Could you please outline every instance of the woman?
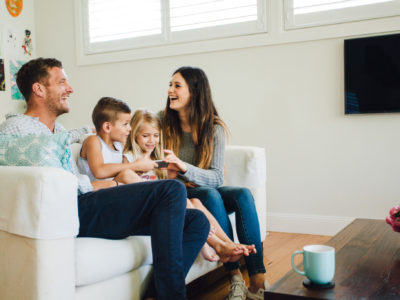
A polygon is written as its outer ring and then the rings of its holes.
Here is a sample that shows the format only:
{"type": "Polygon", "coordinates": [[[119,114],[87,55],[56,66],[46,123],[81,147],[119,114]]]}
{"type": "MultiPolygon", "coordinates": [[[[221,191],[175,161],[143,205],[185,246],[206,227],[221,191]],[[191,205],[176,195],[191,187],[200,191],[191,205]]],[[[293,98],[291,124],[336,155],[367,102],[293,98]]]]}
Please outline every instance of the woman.
{"type": "Polygon", "coordinates": [[[228,299],[263,299],[264,290],[267,284],[264,277],[265,271],[258,219],[253,197],[248,189],[236,187],[220,187],[223,182],[226,125],[219,117],[213,102],[208,80],[204,72],[200,68],[182,67],[175,71],[170,83],[166,108],[161,114],[165,150],[166,156],[164,160],[170,163],[168,170],[169,177],[183,180],[188,188],[188,197],[200,199],[209,211],[213,214],[229,237],[233,239],[232,227],[227,214],[235,211],[236,219],[237,233],[240,243],[250,245],[255,244],[255,251],[245,259],[250,278],[250,286],[247,290],[240,271],[238,262],[224,264],[231,277],[231,285],[228,299]]]}

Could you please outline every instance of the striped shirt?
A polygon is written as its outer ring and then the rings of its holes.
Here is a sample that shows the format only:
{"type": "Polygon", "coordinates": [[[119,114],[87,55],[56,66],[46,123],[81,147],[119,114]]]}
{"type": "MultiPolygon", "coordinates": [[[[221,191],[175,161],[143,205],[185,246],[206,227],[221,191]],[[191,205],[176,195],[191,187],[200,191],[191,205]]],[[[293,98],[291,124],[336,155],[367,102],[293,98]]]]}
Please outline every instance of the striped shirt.
{"type": "MultiPolygon", "coordinates": [[[[49,128],[37,118],[36,118],[22,114],[6,114],[6,121],[0,124],[0,132],[4,134],[19,135],[23,135],[43,133],[50,134],[66,131],[64,127],[58,123],[55,123],[54,132],[51,132],[49,128]]],[[[80,174],[76,165],[75,160],[72,160],[72,173],[77,177],[78,181],[78,190],[80,194],[92,191],[93,188],[88,176],[80,174]]],[[[76,129],[69,131],[70,135],[70,143],[74,143],[79,141],[81,136],[91,132],[90,126],[86,126],[79,129],[76,129]]]]}

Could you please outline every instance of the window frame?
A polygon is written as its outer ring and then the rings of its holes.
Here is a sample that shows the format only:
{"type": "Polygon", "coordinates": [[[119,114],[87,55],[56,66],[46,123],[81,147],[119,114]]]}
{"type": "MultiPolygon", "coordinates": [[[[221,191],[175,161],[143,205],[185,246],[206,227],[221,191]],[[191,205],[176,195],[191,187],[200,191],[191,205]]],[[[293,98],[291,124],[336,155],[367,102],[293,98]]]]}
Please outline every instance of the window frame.
{"type": "Polygon", "coordinates": [[[84,55],[89,55],[120,51],[132,50],[146,48],[169,46],[177,44],[182,44],[194,42],[199,42],[218,39],[264,33],[267,33],[267,0],[257,0],[257,12],[258,14],[257,21],[245,22],[190,30],[171,32],[169,29],[169,0],[161,0],[161,18],[162,30],[161,34],[145,37],[141,37],[119,40],[94,43],[90,43],[89,38],[89,29],[88,4],[89,0],[76,0],[77,16],[81,25],[81,32],[84,55]]]}
{"type": "Polygon", "coordinates": [[[301,16],[296,17],[293,12],[293,2],[296,0],[284,0],[284,22],[285,30],[289,30],[303,28],[322,26],[326,25],[339,24],[357,21],[368,20],[394,16],[400,15],[400,0],[394,0],[390,2],[374,3],[374,4],[344,8],[336,10],[329,10],[305,14],[301,16]]]}
{"type": "Polygon", "coordinates": [[[220,38],[198,41],[132,49],[120,51],[114,51],[99,53],[85,54],[84,50],[82,32],[83,34],[81,0],[75,0],[74,6],[75,12],[75,57],[77,66],[83,66],[96,65],[110,63],[121,63],[137,61],[145,61],[151,59],[162,59],[168,57],[183,56],[197,54],[214,53],[218,54],[224,51],[233,51],[247,48],[252,49],[268,46],[329,39],[358,37],[367,35],[391,33],[395,33],[399,32],[400,13],[390,17],[384,17],[375,19],[356,21],[350,23],[332,24],[321,26],[301,28],[294,30],[286,30],[284,23],[284,1],[264,0],[265,10],[269,19],[263,20],[268,31],[257,34],[252,34],[232,37],[220,38]]]}

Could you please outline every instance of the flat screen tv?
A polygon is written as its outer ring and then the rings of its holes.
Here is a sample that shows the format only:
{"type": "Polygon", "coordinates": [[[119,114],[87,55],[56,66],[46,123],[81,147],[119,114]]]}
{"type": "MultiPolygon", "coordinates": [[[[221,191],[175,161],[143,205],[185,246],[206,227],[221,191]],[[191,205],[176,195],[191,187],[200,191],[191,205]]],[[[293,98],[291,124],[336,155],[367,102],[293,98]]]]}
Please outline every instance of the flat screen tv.
{"type": "Polygon", "coordinates": [[[382,113],[400,112],[400,34],[387,35],[361,38],[350,39],[344,40],[345,84],[345,114],[382,113]]]}

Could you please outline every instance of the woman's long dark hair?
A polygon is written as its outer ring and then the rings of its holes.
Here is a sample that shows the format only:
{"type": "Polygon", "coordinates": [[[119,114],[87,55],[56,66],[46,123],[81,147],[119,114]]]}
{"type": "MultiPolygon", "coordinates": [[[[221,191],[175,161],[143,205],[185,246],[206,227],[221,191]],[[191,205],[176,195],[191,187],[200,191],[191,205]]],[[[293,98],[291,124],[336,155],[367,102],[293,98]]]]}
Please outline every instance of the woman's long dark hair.
{"type": "MultiPolygon", "coordinates": [[[[185,66],[176,70],[173,75],[180,73],[188,85],[190,94],[189,109],[189,122],[191,126],[192,137],[196,147],[196,152],[195,162],[197,166],[204,169],[208,169],[212,160],[213,150],[213,142],[214,128],[216,124],[221,125],[227,134],[227,128],[224,122],[220,119],[212,99],[211,91],[208,79],[204,71],[198,68],[185,66]]],[[[170,101],[168,97],[162,122],[162,127],[165,149],[170,149],[178,155],[181,144],[182,136],[182,130],[179,117],[178,112],[170,108],[170,101]]]]}

